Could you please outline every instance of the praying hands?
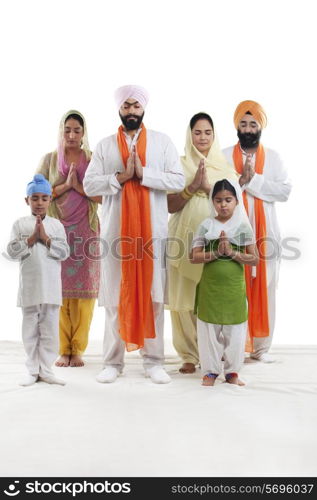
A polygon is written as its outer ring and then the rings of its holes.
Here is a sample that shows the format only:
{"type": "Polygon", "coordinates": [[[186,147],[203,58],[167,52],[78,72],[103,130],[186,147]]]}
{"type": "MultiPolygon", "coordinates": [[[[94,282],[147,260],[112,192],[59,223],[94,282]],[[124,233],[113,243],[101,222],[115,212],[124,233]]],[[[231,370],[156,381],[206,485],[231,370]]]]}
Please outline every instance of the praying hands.
{"type": "Polygon", "coordinates": [[[80,183],[79,183],[77,175],[76,166],[74,163],[71,163],[67,178],[66,183],[66,184],[70,190],[72,188],[78,191],[80,183]]]}
{"type": "Polygon", "coordinates": [[[253,177],[255,172],[253,167],[252,164],[252,154],[248,153],[246,159],[246,161],[244,165],[242,174],[239,180],[240,186],[242,186],[245,184],[249,183],[253,177]]]}
{"type": "Polygon", "coordinates": [[[27,240],[28,246],[30,247],[32,246],[39,241],[43,243],[48,246],[50,246],[50,239],[48,235],[46,234],[42,219],[40,215],[36,215],[36,221],[33,233],[32,234],[27,240]]]}
{"type": "Polygon", "coordinates": [[[122,184],[127,181],[131,179],[135,176],[139,179],[143,179],[143,167],[141,161],[137,152],[136,151],[135,146],[134,146],[127,160],[126,170],[124,172],[116,174],[117,179],[120,184],[122,184]]]}
{"type": "Polygon", "coordinates": [[[209,194],[211,187],[208,180],[205,164],[203,159],[201,159],[197,168],[197,170],[194,178],[192,182],[188,187],[189,191],[193,193],[194,193],[200,189],[204,191],[208,194],[209,194]]]}
{"type": "Polygon", "coordinates": [[[217,252],[219,256],[232,256],[233,252],[233,249],[224,231],[221,231],[219,239],[220,240],[217,252]]]}

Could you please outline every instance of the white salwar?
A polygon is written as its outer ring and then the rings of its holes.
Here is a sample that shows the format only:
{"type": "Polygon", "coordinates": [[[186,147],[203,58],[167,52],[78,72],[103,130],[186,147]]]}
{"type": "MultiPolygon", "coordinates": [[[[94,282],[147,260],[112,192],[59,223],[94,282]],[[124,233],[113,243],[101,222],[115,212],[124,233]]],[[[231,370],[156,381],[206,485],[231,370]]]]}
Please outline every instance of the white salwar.
{"type": "Polygon", "coordinates": [[[58,337],[59,309],[62,302],[61,261],[69,257],[69,249],[63,225],[56,219],[46,215],[43,221],[45,231],[51,241],[50,248],[39,242],[35,243],[32,247],[28,247],[26,239],[30,237],[34,230],[36,218],[33,214],[19,219],[14,223],[11,234],[11,239],[7,249],[9,255],[12,259],[20,261],[20,280],[18,294],[17,305],[22,308],[23,319],[22,326],[22,338],[27,357],[26,366],[31,376],[49,377],[53,375],[51,367],[58,354],[58,337]]]}
{"type": "MultiPolygon", "coordinates": [[[[121,373],[124,366],[124,361],[125,343],[118,334],[119,327],[118,318],[118,307],[105,307],[105,327],[103,347],[103,367],[110,366],[114,367],[121,373]]],[[[144,339],[144,347],[140,351],[143,358],[143,365],[145,369],[149,368],[155,365],[162,365],[164,361],[164,341],[163,337],[164,319],[164,305],[160,303],[153,303],[153,308],[155,323],[156,338],[151,339],[144,339]]]]}
{"type": "Polygon", "coordinates": [[[51,368],[57,356],[59,340],[58,330],[59,324],[59,314],[60,306],[51,304],[41,304],[22,308],[23,315],[22,330],[22,338],[25,351],[27,356],[26,367],[30,375],[37,376],[44,378],[53,376],[54,374],[51,368]]]}
{"type": "MultiPolygon", "coordinates": [[[[124,172],[124,167],[117,143],[117,134],[101,140],[97,146],[87,170],[83,183],[83,188],[88,196],[103,195],[101,222],[101,251],[102,255],[100,288],[99,293],[99,305],[106,307],[106,321],[104,347],[104,364],[122,365],[123,361],[118,362],[122,357],[121,339],[118,332],[118,309],[120,294],[121,270],[120,248],[121,228],[121,199],[122,187],[116,177],[116,172],[124,172]],[[118,353],[120,349],[119,357],[110,353],[118,353]]],[[[143,179],[139,182],[150,189],[150,202],[154,259],[152,288],[151,293],[153,303],[162,304],[154,306],[156,333],[156,339],[147,339],[144,348],[141,352],[144,358],[148,355],[148,360],[153,360],[153,350],[149,346],[158,342],[163,343],[163,320],[160,319],[163,305],[166,300],[166,250],[168,214],[167,207],[167,191],[179,192],[184,188],[185,180],[176,149],[169,138],[164,134],[147,129],[146,165],[143,169],[143,179]]],[[[127,143],[131,149],[135,141],[129,141],[127,136],[127,143]]],[[[163,353],[158,356],[162,363],[163,353]]],[[[162,352],[161,346],[157,349],[162,352]]]]}
{"type": "Polygon", "coordinates": [[[225,375],[232,373],[239,373],[244,360],[244,351],[247,329],[247,322],[231,325],[219,325],[205,322],[197,318],[197,337],[202,377],[210,373],[217,375],[221,374],[223,369],[225,375]]]}
{"type": "MultiPolygon", "coordinates": [[[[276,293],[281,255],[281,237],[275,209],[275,202],[283,202],[287,201],[292,187],[286,171],[278,154],[273,149],[265,148],[265,161],[262,175],[255,173],[251,181],[241,188],[246,191],[247,195],[250,222],[255,233],[255,224],[254,201],[255,197],[263,200],[264,211],[266,220],[267,240],[267,255],[266,266],[268,297],[269,331],[269,336],[260,338],[254,338],[254,349],[251,355],[255,358],[260,358],[262,354],[267,353],[271,347],[275,323],[276,299],[276,293]]],[[[234,146],[222,150],[227,160],[233,162],[233,152],[234,146]]],[[[256,153],[252,157],[252,164],[254,167],[256,160],[256,153]]],[[[246,152],[242,151],[244,165],[246,160],[246,152]]],[[[252,272],[254,276],[256,271],[254,267],[252,272]]]]}

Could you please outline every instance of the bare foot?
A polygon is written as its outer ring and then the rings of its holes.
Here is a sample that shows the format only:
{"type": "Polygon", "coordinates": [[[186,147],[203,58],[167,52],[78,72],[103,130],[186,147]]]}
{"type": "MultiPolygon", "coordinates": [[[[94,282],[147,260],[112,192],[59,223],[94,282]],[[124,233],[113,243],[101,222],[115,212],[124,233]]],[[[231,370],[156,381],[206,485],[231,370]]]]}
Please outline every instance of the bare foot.
{"type": "Polygon", "coordinates": [[[182,367],[179,370],[179,372],[185,374],[189,374],[194,373],[196,369],[195,370],[195,365],[192,363],[183,363],[182,367]]]}
{"type": "Polygon", "coordinates": [[[76,355],[72,355],[70,359],[70,363],[69,363],[71,367],[79,367],[84,366],[84,362],[81,357],[82,356],[76,355]]]}
{"type": "Polygon", "coordinates": [[[235,377],[231,377],[226,380],[227,383],[236,385],[243,386],[246,384],[240,380],[237,376],[233,376],[235,377]]]}
{"type": "Polygon", "coordinates": [[[217,377],[212,375],[213,374],[208,374],[203,377],[202,384],[204,386],[213,386],[217,377]]]}
{"type": "Polygon", "coordinates": [[[68,367],[70,363],[70,356],[68,355],[61,355],[55,363],[56,366],[61,367],[68,367]]]}
{"type": "Polygon", "coordinates": [[[255,363],[259,360],[254,359],[250,357],[245,357],[244,359],[244,363],[247,364],[255,363]]]}

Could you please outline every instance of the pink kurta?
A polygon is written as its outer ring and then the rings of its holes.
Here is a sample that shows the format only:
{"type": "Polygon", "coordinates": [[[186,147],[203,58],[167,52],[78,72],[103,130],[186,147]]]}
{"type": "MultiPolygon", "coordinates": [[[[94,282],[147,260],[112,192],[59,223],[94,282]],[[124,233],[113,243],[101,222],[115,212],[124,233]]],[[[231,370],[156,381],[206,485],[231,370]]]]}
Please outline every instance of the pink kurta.
{"type": "MultiPolygon", "coordinates": [[[[50,214],[58,218],[65,228],[68,243],[70,247],[70,257],[62,263],[62,286],[63,298],[76,298],[93,299],[98,297],[100,273],[100,260],[98,256],[99,248],[99,222],[95,224],[93,230],[89,218],[89,207],[91,203],[86,196],[81,195],[75,189],[71,189],[53,201],[51,207],[50,214]]],[[[57,167],[57,153],[46,155],[39,171],[52,182],[52,177],[56,179],[57,167]]],[[[79,181],[82,182],[89,163],[84,152],[76,169],[79,181]]],[[[67,172],[59,175],[57,181],[53,183],[53,187],[65,181],[67,177],[67,172]]]]}

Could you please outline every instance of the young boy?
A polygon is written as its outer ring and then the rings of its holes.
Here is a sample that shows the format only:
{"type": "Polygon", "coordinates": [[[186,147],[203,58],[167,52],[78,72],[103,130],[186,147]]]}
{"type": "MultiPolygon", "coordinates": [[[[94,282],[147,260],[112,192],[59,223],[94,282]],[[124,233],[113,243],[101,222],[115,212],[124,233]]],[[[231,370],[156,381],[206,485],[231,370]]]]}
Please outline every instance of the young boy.
{"type": "Polygon", "coordinates": [[[17,305],[22,308],[23,317],[22,330],[22,338],[27,357],[26,366],[29,374],[19,384],[23,386],[29,386],[38,381],[43,381],[47,383],[65,385],[64,381],[56,378],[51,368],[58,354],[58,338],[59,310],[62,303],[61,262],[69,256],[69,249],[64,228],[58,220],[47,215],[47,210],[51,200],[52,189],[50,184],[42,174],[37,174],[27,186],[27,192],[26,203],[31,207],[31,215],[18,219],[13,225],[10,242],[6,248],[10,257],[20,261],[20,280],[17,305]]]}

